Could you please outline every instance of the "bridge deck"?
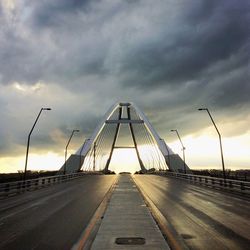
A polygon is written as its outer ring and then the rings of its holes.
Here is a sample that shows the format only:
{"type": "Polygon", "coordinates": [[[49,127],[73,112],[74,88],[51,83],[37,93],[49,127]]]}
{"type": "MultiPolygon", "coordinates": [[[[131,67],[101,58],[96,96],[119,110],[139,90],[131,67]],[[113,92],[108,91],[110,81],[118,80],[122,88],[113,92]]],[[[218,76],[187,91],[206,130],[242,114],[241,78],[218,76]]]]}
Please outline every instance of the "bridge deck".
{"type": "Polygon", "coordinates": [[[142,250],[151,249],[159,249],[163,250],[169,248],[159,229],[145,204],[143,199],[135,185],[130,175],[121,175],[119,177],[118,184],[115,189],[105,214],[97,235],[91,249],[94,250],[100,250],[107,249],[111,250],[116,249],[144,249],[142,250]],[[123,245],[115,243],[117,238],[135,238],[133,237],[144,238],[135,240],[134,245],[132,241],[123,242],[128,244],[123,245]],[[139,245],[135,244],[141,242],[145,238],[145,244],[139,245]]]}
{"type": "MultiPolygon", "coordinates": [[[[89,223],[97,208],[116,179],[115,175],[105,176],[87,176],[67,182],[51,186],[47,188],[29,192],[5,199],[0,201],[0,249],[12,250],[27,249],[54,249],[67,250],[76,244],[89,223]]],[[[192,185],[185,181],[151,175],[134,175],[133,177],[137,185],[150,199],[183,240],[189,249],[195,250],[202,249],[206,250],[239,249],[249,249],[250,243],[250,201],[236,195],[215,190],[196,185],[192,185]]],[[[120,198],[124,203],[131,204],[128,194],[124,191],[118,191],[123,186],[120,184],[113,197],[124,194],[125,199],[120,198]]],[[[127,249],[133,248],[138,246],[127,246],[127,249]]],[[[108,210],[103,221],[107,220],[108,210]]],[[[118,221],[121,212],[117,212],[118,221]]],[[[130,189],[135,189],[132,183],[130,189]]],[[[145,205],[139,201],[138,205],[145,205]]],[[[127,213],[129,208],[124,207],[127,213]]],[[[122,237],[127,235],[118,235],[122,237]]]]}

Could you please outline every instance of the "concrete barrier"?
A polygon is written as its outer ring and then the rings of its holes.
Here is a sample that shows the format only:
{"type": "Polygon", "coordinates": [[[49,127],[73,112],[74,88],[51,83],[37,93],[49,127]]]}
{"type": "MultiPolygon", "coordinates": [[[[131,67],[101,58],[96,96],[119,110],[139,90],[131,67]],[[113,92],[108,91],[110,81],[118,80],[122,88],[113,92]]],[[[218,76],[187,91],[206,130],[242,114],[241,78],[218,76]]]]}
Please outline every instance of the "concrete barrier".
{"type": "Polygon", "coordinates": [[[30,179],[25,181],[19,181],[4,183],[0,184],[0,199],[4,198],[23,193],[27,191],[31,191],[36,190],[41,188],[68,181],[90,174],[89,172],[82,172],[78,173],[73,173],[64,175],[60,175],[48,177],[43,177],[34,179],[30,179]]]}

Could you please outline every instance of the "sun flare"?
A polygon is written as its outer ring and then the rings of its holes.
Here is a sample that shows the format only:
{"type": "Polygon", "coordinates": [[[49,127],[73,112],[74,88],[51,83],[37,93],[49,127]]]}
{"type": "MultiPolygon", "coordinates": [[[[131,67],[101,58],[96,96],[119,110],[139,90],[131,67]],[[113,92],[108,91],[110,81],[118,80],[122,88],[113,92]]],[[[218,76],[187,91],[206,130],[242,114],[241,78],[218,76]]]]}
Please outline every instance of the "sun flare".
{"type": "Polygon", "coordinates": [[[115,149],[113,154],[109,168],[111,170],[115,171],[116,173],[123,172],[129,172],[133,173],[136,171],[140,170],[140,166],[138,161],[135,149],[115,149]]]}

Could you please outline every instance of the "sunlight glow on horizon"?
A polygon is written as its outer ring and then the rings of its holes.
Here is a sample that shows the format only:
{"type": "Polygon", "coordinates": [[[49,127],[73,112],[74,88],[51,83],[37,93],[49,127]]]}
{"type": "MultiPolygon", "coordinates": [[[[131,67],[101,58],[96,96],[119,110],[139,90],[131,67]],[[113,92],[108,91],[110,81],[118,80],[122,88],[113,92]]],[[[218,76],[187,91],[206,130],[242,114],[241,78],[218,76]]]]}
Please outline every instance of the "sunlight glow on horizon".
{"type": "MultiPolygon", "coordinates": [[[[28,165],[27,170],[36,171],[43,170],[48,171],[59,170],[59,169],[64,163],[64,157],[52,152],[48,152],[47,154],[35,154],[33,153],[29,154],[28,165]]],[[[25,154],[24,156],[16,157],[8,157],[0,158],[0,173],[11,173],[20,171],[24,171],[25,159],[25,154]]]]}
{"type": "MultiPolygon", "coordinates": [[[[187,165],[192,169],[202,169],[207,168],[212,169],[221,169],[221,161],[219,147],[219,142],[217,137],[209,136],[203,134],[197,137],[190,135],[182,138],[184,145],[186,148],[185,152],[187,165]]],[[[250,169],[250,156],[249,152],[250,144],[250,132],[246,134],[234,137],[222,138],[225,165],[226,169],[250,169]]],[[[134,149],[115,149],[110,165],[110,169],[118,173],[123,171],[127,171],[133,173],[140,169],[139,163],[134,149]]],[[[58,154],[50,151],[46,154],[33,153],[29,154],[28,169],[36,171],[41,170],[58,170],[64,163],[64,154],[58,154]]],[[[0,173],[10,173],[24,170],[25,155],[21,156],[13,157],[4,157],[0,158],[0,173]]],[[[175,153],[179,154],[182,159],[182,154],[180,142],[177,140],[171,143],[167,143],[175,153]]],[[[139,146],[142,152],[146,153],[148,149],[148,145],[139,146]]],[[[107,160],[108,155],[104,155],[101,157],[102,165],[107,160]]],[[[75,151],[71,150],[68,153],[68,157],[75,151]]]]}
{"type": "MultiPolygon", "coordinates": [[[[219,141],[218,137],[208,136],[203,134],[198,137],[195,137],[191,135],[182,138],[185,149],[186,147],[185,153],[187,165],[191,168],[208,168],[212,168],[221,169],[221,159],[220,152],[219,141]]],[[[226,169],[250,169],[250,156],[249,152],[250,144],[250,133],[234,137],[230,137],[222,138],[223,153],[224,157],[225,165],[226,169]]],[[[182,159],[182,152],[179,140],[177,140],[172,143],[168,143],[175,153],[179,154],[182,159]]]]}
{"type": "Polygon", "coordinates": [[[133,173],[141,169],[138,161],[135,149],[115,149],[111,160],[109,169],[115,171],[116,173],[123,172],[129,172],[133,173]]]}

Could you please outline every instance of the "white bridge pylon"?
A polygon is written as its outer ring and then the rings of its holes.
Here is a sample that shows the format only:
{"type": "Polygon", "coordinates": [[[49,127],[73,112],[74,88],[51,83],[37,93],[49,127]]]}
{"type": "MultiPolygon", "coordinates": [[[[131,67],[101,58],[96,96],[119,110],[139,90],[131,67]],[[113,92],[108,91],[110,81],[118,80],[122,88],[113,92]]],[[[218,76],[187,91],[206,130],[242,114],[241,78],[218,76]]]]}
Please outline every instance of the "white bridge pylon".
{"type": "MultiPolygon", "coordinates": [[[[96,170],[96,158],[98,153],[100,156],[100,147],[106,147],[106,157],[103,168],[98,170],[108,172],[110,163],[114,149],[121,147],[116,147],[117,139],[122,125],[128,125],[131,135],[133,143],[133,148],[135,149],[139,164],[142,172],[146,172],[150,167],[145,162],[146,157],[141,154],[140,146],[137,145],[140,140],[140,145],[146,145],[150,142],[154,147],[154,154],[158,156],[158,160],[162,159],[165,165],[170,171],[177,172],[184,172],[184,169],[188,174],[190,170],[180,157],[172,151],[170,147],[159,136],[143,112],[133,103],[116,103],[109,109],[89,139],[85,140],[82,146],[77,150],[75,154],[72,154],[60,170],[67,173],[77,172],[82,169],[83,165],[86,165],[88,161],[92,163],[92,168],[87,170],[96,170]],[[135,132],[135,131],[138,131],[138,137],[135,132]],[[144,135],[144,140],[140,139],[143,137],[144,135]],[[107,141],[109,142],[109,147],[107,142],[107,141]]],[[[154,157],[153,162],[157,161],[154,157]]]]}

